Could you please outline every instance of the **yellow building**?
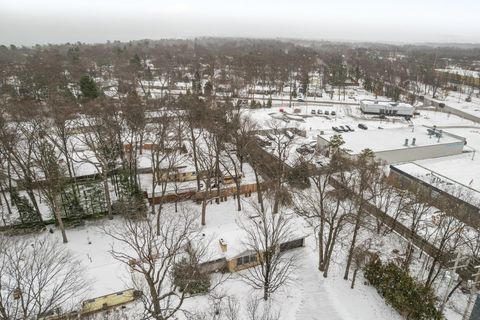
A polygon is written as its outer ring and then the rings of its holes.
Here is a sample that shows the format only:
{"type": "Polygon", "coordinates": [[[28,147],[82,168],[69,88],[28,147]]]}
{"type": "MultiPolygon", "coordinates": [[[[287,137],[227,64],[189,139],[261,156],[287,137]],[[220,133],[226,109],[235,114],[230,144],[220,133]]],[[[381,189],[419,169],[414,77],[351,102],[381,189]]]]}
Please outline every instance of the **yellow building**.
{"type": "Polygon", "coordinates": [[[467,70],[458,68],[448,68],[446,69],[436,69],[435,72],[439,75],[445,77],[448,82],[468,85],[473,86],[480,86],[480,71],[467,70]]]}
{"type": "Polygon", "coordinates": [[[124,305],[128,303],[132,302],[141,297],[142,293],[139,291],[132,289],[127,290],[123,291],[91,299],[84,301],[82,305],[81,314],[83,316],[106,310],[116,307],[124,305]]]}

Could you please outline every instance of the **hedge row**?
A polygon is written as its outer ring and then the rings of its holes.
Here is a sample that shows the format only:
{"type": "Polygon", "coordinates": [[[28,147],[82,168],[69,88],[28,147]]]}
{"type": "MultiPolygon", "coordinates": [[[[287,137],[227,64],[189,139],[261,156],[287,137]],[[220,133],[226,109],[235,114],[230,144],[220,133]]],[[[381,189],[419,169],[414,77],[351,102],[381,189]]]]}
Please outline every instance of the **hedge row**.
{"type": "Polygon", "coordinates": [[[386,301],[390,305],[408,320],[437,320],[444,319],[443,315],[435,306],[437,299],[432,289],[418,282],[414,279],[406,272],[392,263],[384,265],[378,259],[368,264],[364,270],[365,278],[376,288],[379,293],[386,301]]]}

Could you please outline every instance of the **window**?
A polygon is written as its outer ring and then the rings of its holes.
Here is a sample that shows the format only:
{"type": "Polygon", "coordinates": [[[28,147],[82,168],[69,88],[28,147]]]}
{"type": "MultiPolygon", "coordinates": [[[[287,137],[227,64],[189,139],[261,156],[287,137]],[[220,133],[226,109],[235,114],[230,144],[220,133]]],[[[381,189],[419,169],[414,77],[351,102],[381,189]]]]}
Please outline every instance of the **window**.
{"type": "Polygon", "coordinates": [[[281,252],[292,249],[300,247],[302,247],[304,243],[304,239],[302,238],[300,239],[299,239],[283,243],[280,246],[280,250],[281,252]]]}
{"type": "Polygon", "coordinates": [[[257,257],[256,254],[254,254],[250,255],[244,256],[237,258],[237,266],[240,266],[245,264],[249,264],[257,261],[257,257]]]}

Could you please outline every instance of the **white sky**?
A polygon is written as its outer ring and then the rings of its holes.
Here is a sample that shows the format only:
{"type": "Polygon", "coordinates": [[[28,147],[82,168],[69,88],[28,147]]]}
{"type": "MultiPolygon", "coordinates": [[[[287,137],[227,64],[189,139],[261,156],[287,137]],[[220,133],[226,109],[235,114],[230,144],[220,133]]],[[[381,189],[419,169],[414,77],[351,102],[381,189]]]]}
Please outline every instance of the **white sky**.
{"type": "Polygon", "coordinates": [[[120,40],[125,41],[139,39],[181,38],[200,36],[233,36],[266,38],[287,37],[334,40],[410,42],[480,42],[480,0],[272,0],[111,0],[0,0],[0,44],[24,44],[77,42],[104,42],[108,40],[120,40]]]}

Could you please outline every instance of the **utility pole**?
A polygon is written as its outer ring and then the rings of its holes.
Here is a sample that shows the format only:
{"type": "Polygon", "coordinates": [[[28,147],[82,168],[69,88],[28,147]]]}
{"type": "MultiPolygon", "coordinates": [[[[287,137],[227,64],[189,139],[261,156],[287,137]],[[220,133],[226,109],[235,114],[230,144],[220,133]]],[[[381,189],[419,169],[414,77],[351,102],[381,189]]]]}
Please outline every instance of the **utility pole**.
{"type": "Polygon", "coordinates": [[[448,296],[452,287],[453,283],[458,277],[457,270],[460,269],[464,268],[468,266],[468,260],[464,265],[460,265],[461,261],[466,259],[468,257],[461,257],[460,253],[457,253],[455,260],[450,262],[454,262],[454,267],[446,271],[446,273],[448,272],[450,277],[445,293],[442,303],[440,307],[440,312],[444,313],[443,312],[445,308],[447,302],[448,296]]]}
{"type": "MultiPolygon", "coordinates": [[[[468,287],[470,291],[470,293],[466,307],[463,315],[462,320],[468,320],[468,317],[470,313],[470,308],[475,296],[478,291],[478,286],[480,283],[480,272],[477,272],[477,273],[472,276],[474,276],[474,280],[469,280],[468,283],[468,287]]],[[[475,267],[475,269],[479,270],[480,269],[480,265],[475,267]]]]}

